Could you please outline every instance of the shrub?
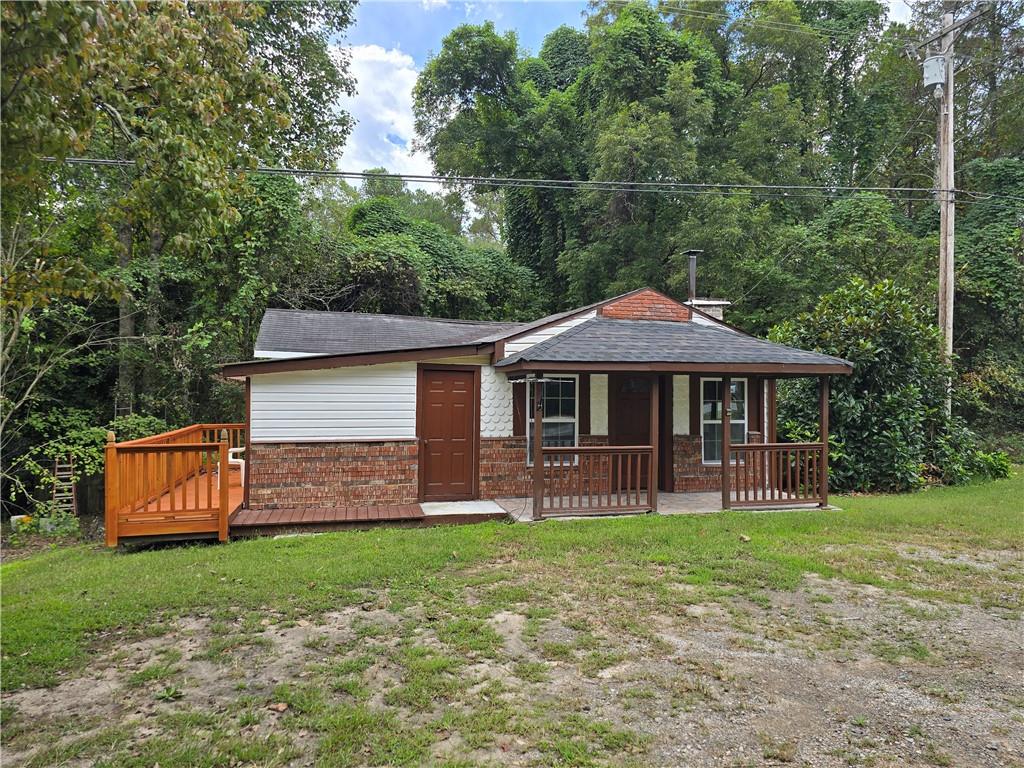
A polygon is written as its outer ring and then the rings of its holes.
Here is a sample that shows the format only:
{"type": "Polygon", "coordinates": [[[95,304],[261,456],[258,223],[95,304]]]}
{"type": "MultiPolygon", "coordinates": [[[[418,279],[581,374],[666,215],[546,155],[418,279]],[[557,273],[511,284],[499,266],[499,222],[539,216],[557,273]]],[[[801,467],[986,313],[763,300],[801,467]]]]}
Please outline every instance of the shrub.
{"type": "MultiPolygon", "coordinates": [[[[52,472],[55,459],[71,458],[74,463],[73,481],[77,482],[84,477],[100,474],[103,470],[107,431],[115,431],[117,441],[126,441],[161,433],[171,428],[161,418],[135,414],[117,417],[105,426],[94,425],[92,413],[83,409],[50,410],[45,416],[31,414],[28,421],[42,439],[12,462],[7,476],[14,481],[8,483],[8,498],[14,500],[20,493],[29,500],[50,494],[56,479],[52,472]]],[[[40,516],[37,508],[33,518],[40,516]]]]}
{"type": "MultiPolygon", "coordinates": [[[[864,490],[901,491],[916,488],[927,482],[961,483],[975,477],[1006,477],[1010,464],[1004,453],[984,453],[962,419],[947,416],[944,409],[948,367],[942,360],[940,332],[931,323],[929,310],[914,301],[912,293],[887,281],[872,286],[859,279],[821,299],[814,310],[773,328],[771,340],[817,351],[849,360],[855,365],[852,376],[834,376],[830,404],[830,479],[836,490],[864,490]]],[[[818,416],[813,380],[795,380],[779,386],[779,411],[785,437],[801,440],[816,423],[818,416]]]]}

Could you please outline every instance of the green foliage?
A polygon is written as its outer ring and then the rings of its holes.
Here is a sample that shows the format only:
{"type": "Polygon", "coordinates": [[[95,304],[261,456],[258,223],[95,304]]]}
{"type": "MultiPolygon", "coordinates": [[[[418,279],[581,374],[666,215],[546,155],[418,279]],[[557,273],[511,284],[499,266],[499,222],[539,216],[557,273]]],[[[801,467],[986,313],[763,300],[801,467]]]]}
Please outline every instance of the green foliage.
{"type": "MultiPolygon", "coordinates": [[[[955,308],[964,413],[994,444],[1010,448],[1015,436],[1024,435],[1024,220],[1019,203],[1004,199],[991,199],[972,204],[957,220],[957,291],[955,308]]],[[[976,160],[965,169],[973,187],[986,192],[1024,197],[1024,160],[1006,158],[994,161],[976,160]]]]}
{"type": "Polygon", "coordinates": [[[339,157],[353,124],[351,117],[338,107],[339,98],[355,94],[355,82],[347,70],[348,58],[337,50],[335,39],[344,34],[353,20],[355,0],[305,0],[300,3],[259,0],[260,15],[245,27],[254,66],[261,68],[273,75],[287,95],[289,123],[272,141],[271,155],[283,158],[300,167],[329,167],[332,159],[339,157]]]}
{"type": "Polygon", "coordinates": [[[591,62],[589,42],[585,34],[564,24],[548,34],[543,41],[539,56],[542,61],[547,65],[553,87],[563,91],[575,82],[581,73],[591,62]]]}
{"type": "MultiPolygon", "coordinates": [[[[538,58],[520,55],[513,35],[500,36],[491,25],[458,27],[419,76],[414,95],[418,139],[441,173],[649,183],[667,181],[778,185],[924,186],[934,177],[930,97],[921,86],[919,65],[905,57],[905,47],[933,26],[933,9],[919,13],[921,27],[886,23],[886,6],[876,0],[836,3],[786,0],[768,3],[698,3],[592,4],[585,31],[559,27],[545,39],[538,58]]],[[[861,193],[695,191],[691,194],[648,194],[610,184],[603,190],[504,189],[501,226],[510,257],[535,272],[553,311],[589,302],[646,284],[682,299],[688,286],[686,250],[700,248],[699,293],[733,301],[728,320],[759,335],[857,277],[871,284],[888,279],[922,297],[935,296],[936,208],[926,197],[861,193]]],[[[990,7],[966,35],[963,50],[980,58],[963,71],[956,99],[959,185],[1016,199],[960,199],[957,229],[958,410],[998,445],[1024,432],[1024,323],[1021,242],[1021,123],[1024,70],[1011,54],[1022,37],[1020,3],[990,7]]]]}
{"type": "Polygon", "coordinates": [[[29,413],[25,426],[34,437],[34,444],[10,462],[9,472],[12,480],[9,484],[7,498],[13,501],[23,494],[30,496],[45,496],[51,492],[56,479],[53,474],[54,462],[71,460],[74,466],[73,481],[77,482],[83,478],[101,474],[104,466],[104,452],[108,431],[113,431],[118,441],[131,440],[167,431],[171,427],[159,418],[134,414],[117,417],[104,426],[95,425],[93,411],[79,408],[68,408],[29,413]]]}
{"type": "Polygon", "coordinates": [[[38,535],[56,538],[74,536],[80,531],[80,522],[78,517],[70,513],[50,500],[35,503],[30,514],[23,518],[12,531],[12,543],[16,545],[21,537],[28,535],[38,535]]]}
{"type": "MultiPolygon", "coordinates": [[[[855,365],[852,376],[833,377],[830,416],[832,447],[830,481],[838,490],[870,490],[901,491],[915,488],[930,480],[945,483],[961,483],[977,476],[1005,477],[1010,467],[1005,455],[984,455],[959,417],[947,418],[943,408],[947,370],[942,358],[939,333],[911,292],[886,281],[872,286],[859,279],[821,299],[814,311],[775,327],[770,339],[846,359],[855,365]]],[[[817,420],[813,381],[796,381],[780,386],[779,413],[790,439],[805,439],[817,420]]]]}

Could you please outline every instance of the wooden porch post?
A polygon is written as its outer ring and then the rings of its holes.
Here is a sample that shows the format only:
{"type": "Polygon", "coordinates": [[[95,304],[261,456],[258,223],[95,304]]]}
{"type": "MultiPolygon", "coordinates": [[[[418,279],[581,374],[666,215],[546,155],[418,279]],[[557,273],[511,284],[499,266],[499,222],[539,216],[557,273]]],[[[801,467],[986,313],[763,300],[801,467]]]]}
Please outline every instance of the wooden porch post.
{"type": "Polygon", "coordinates": [[[721,475],[722,508],[726,510],[731,509],[731,490],[730,486],[731,476],[730,458],[731,448],[730,442],[731,434],[731,422],[730,418],[731,400],[731,378],[725,375],[722,379],[722,398],[721,402],[722,412],[721,420],[723,433],[722,438],[721,475]]]}
{"type": "Polygon", "coordinates": [[[659,401],[660,379],[658,373],[651,376],[650,413],[650,429],[651,451],[648,484],[648,501],[652,512],[656,514],[658,506],[658,499],[659,435],[659,401]]]}
{"type": "Polygon", "coordinates": [[[821,376],[819,382],[820,432],[819,440],[822,444],[822,451],[821,498],[820,507],[828,507],[828,471],[829,449],[829,410],[830,388],[830,376],[821,376]]]}
{"type": "MultiPolygon", "coordinates": [[[[541,520],[541,509],[543,501],[544,485],[544,472],[542,446],[543,432],[543,383],[539,380],[534,382],[534,408],[533,443],[533,497],[532,520],[541,520]]],[[[537,379],[543,378],[543,374],[537,373],[537,379]]]]}
{"type": "Polygon", "coordinates": [[[114,431],[108,431],[105,452],[105,470],[104,485],[105,507],[105,542],[108,547],[114,547],[118,546],[117,513],[119,504],[118,491],[119,480],[118,475],[116,439],[114,431]]]}
{"type": "Polygon", "coordinates": [[[251,442],[251,389],[252,377],[246,377],[245,382],[245,407],[246,411],[245,422],[245,439],[244,443],[245,451],[244,455],[245,457],[244,469],[242,481],[244,486],[243,491],[243,506],[249,509],[249,504],[250,474],[252,461],[251,442]]]}
{"type": "MultiPolygon", "coordinates": [[[[218,528],[218,539],[222,542],[228,539],[229,490],[230,480],[229,472],[228,451],[230,446],[229,435],[226,429],[222,429],[220,433],[220,441],[218,445],[219,465],[218,469],[219,479],[219,505],[218,528]]],[[[183,480],[183,500],[186,495],[183,480]]],[[[172,485],[172,499],[174,490],[172,485]]]]}

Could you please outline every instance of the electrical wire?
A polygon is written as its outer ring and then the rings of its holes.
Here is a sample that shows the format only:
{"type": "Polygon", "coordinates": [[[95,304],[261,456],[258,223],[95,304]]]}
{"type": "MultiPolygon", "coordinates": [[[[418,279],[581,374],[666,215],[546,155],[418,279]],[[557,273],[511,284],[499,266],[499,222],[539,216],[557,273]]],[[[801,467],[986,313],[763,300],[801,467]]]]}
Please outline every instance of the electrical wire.
{"type": "MultiPolygon", "coordinates": [[[[906,200],[932,200],[936,190],[929,187],[901,187],[826,185],[786,185],[665,181],[655,182],[607,181],[517,177],[497,177],[385,173],[321,169],[308,169],[277,166],[258,166],[248,169],[231,169],[240,173],[250,172],[271,175],[284,175],[298,177],[318,177],[365,180],[390,179],[416,183],[459,184],[486,186],[498,188],[523,188],[597,192],[693,195],[723,195],[750,194],[762,197],[787,199],[839,197],[854,193],[871,192],[906,200]]],[[[82,157],[55,158],[43,158],[49,162],[102,167],[135,167],[136,161],[126,159],[82,157]]]]}

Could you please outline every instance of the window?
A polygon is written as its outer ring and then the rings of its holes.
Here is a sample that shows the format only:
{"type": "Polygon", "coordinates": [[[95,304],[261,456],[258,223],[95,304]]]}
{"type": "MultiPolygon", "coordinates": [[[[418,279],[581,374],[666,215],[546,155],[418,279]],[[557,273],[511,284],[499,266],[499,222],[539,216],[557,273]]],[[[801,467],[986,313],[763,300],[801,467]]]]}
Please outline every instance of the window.
{"type": "MultiPolygon", "coordinates": [[[[578,404],[577,399],[577,376],[565,376],[563,377],[544,377],[551,380],[542,383],[543,391],[542,402],[543,408],[542,429],[543,433],[542,446],[574,447],[577,443],[578,404]]],[[[528,392],[526,429],[528,466],[533,464],[534,398],[534,382],[528,382],[526,386],[528,392]]]]}
{"type": "MultiPolygon", "coordinates": [[[[701,412],[701,420],[703,455],[703,463],[720,463],[722,459],[722,381],[718,379],[702,379],[701,384],[702,397],[701,412]]],[[[742,443],[746,441],[747,423],[746,380],[731,380],[731,398],[730,417],[731,421],[730,438],[731,443],[742,443]]]]}

